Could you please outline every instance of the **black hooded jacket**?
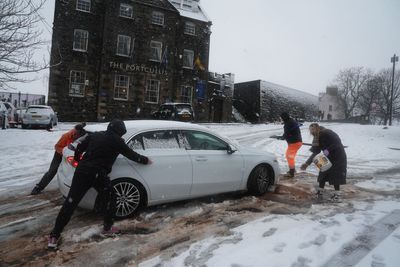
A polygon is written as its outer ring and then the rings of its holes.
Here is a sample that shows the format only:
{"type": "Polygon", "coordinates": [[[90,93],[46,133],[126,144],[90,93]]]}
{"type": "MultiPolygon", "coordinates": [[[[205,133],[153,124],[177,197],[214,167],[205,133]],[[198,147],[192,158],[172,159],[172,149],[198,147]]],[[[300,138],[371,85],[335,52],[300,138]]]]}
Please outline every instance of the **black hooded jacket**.
{"type": "Polygon", "coordinates": [[[283,133],[282,139],[286,140],[288,144],[296,143],[298,142],[302,142],[302,138],[300,130],[299,124],[286,113],[282,113],[281,116],[284,122],[284,135],[283,133]]]}
{"type": "Polygon", "coordinates": [[[75,154],[75,160],[79,161],[78,169],[91,171],[95,170],[98,172],[104,171],[109,174],[112,170],[112,166],[119,154],[121,154],[133,161],[143,164],[148,164],[148,158],[137,153],[130,149],[121,136],[126,133],[126,128],[122,121],[117,121],[112,121],[107,129],[107,131],[97,132],[87,136],[77,147],[75,154]],[[78,159],[83,152],[86,152],[80,161],[78,159]]]}

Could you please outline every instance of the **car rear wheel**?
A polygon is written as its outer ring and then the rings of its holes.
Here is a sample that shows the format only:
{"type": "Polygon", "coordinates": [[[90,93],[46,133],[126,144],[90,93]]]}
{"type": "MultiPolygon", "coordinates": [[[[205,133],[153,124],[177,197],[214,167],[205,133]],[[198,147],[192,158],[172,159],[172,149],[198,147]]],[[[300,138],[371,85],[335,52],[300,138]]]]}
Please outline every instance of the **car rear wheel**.
{"type": "Polygon", "coordinates": [[[131,216],[141,207],[145,204],[145,199],[146,197],[144,189],[142,185],[136,181],[132,179],[126,178],[122,178],[111,181],[116,195],[116,208],[115,217],[119,219],[127,218],[131,216]]]}
{"type": "Polygon", "coordinates": [[[247,185],[248,190],[250,194],[258,196],[263,194],[267,192],[269,188],[274,182],[274,174],[272,169],[271,166],[270,166],[266,164],[262,164],[255,167],[250,174],[247,185]]]}

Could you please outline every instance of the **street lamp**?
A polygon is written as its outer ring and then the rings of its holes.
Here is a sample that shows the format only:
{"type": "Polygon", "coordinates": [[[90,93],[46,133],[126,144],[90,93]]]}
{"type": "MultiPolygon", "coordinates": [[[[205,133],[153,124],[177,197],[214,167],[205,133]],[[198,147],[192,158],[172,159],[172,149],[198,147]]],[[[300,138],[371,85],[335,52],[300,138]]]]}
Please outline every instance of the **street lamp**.
{"type": "Polygon", "coordinates": [[[391,59],[391,61],[393,64],[392,82],[391,91],[391,98],[390,107],[389,126],[392,126],[393,107],[393,101],[394,83],[395,67],[395,63],[399,60],[398,55],[397,57],[395,53],[394,55],[391,59]]]}

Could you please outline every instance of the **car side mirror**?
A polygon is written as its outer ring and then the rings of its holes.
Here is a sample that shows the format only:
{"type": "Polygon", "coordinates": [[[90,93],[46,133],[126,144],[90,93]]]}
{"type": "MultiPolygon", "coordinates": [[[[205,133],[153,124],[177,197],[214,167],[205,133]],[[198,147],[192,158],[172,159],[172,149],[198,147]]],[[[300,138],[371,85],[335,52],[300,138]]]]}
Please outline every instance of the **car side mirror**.
{"type": "Polygon", "coordinates": [[[233,150],[230,145],[227,145],[227,153],[230,155],[236,152],[236,150],[233,150]]]}

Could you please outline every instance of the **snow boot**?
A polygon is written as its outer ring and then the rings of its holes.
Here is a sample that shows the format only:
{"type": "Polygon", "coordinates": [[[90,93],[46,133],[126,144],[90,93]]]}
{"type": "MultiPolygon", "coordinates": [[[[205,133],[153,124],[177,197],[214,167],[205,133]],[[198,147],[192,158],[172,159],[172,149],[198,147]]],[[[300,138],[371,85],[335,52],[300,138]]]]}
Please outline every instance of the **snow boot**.
{"type": "Polygon", "coordinates": [[[319,202],[322,202],[323,201],[323,197],[325,189],[321,188],[319,188],[316,193],[315,195],[315,199],[319,202]]]}
{"type": "Polygon", "coordinates": [[[336,191],[332,192],[330,199],[331,202],[336,203],[340,203],[341,201],[340,191],[336,191]]]}
{"type": "Polygon", "coordinates": [[[100,235],[103,237],[114,237],[121,234],[121,230],[116,227],[112,227],[108,230],[105,230],[105,229],[102,231],[100,235]]]}
{"type": "Polygon", "coordinates": [[[48,249],[51,250],[57,250],[58,248],[59,242],[60,240],[61,239],[54,236],[49,236],[48,239],[48,249]]]}
{"type": "Polygon", "coordinates": [[[290,169],[284,176],[284,177],[289,178],[293,178],[295,174],[295,169],[290,169]]]}
{"type": "Polygon", "coordinates": [[[31,195],[37,195],[41,193],[42,189],[43,188],[41,188],[37,185],[36,185],[31,192],[30,196],[31,195]]]}

